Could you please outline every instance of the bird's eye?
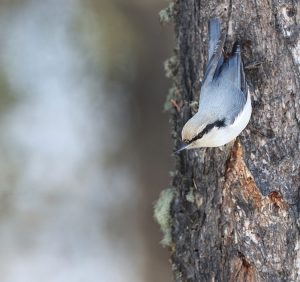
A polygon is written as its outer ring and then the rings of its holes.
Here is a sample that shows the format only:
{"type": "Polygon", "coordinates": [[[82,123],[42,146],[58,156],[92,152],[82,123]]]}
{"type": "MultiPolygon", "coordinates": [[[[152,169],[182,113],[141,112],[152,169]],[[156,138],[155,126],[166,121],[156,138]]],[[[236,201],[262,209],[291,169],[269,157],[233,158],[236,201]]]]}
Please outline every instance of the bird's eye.
{"type": "Polygon", "coordinates": [[[187,144],[188,142],[189,144],[189,140],[188,139],[184,139],[183,142],[187,144]]]}

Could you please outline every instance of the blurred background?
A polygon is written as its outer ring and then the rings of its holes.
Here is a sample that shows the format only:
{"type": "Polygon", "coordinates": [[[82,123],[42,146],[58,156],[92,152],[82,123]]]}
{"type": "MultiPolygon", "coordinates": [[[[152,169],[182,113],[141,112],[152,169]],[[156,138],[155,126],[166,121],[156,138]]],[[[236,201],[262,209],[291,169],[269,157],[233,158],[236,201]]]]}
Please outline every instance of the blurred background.
{"type": "Polygon", "coordinates": [[[163,61],[171,56],[174,44],[172,26],[160,26],[158,12],[169,4],[164,0],[0,0],[0,216],[0,282],[43,282],[146,281],[171,281],[171,272],[168,260],[168,250],[162,248],[159,243],[162,238],[158,225],[153,221],[153,203],[158,198],[160,191],[169,185],[169,172],[173,165],[171,156],[172,146],[167,113],[163,113],[163,106],[170,83],[164,76],[163,61]]]}

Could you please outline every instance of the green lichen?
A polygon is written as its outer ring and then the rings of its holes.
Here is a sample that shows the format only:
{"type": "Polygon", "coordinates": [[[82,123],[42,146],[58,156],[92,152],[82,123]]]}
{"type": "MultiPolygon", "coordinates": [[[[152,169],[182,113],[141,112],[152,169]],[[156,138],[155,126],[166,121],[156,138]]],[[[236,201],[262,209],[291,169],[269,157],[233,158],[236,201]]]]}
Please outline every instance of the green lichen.
{"type": "Polygon", "coordinates": [[[166,60],[165,59],[164,65],[164,69],[165,71],[166,77],[170,78],[174,78],[177,74],[178,70],[178,60],[177,55],[174,55],[172,56],[166,60]]]}
{"type": "Polygon", "coordinates": [[[162,24],[166,23],[170,23],[172,21],[174,12],[174,3],[172,2],[171,1],[167,8],[162,9],[159,13],[159,17],[160,21],[162,24]]]}
{"type": "Polygon", "coordinates": [[[163,190],[154,206],[154,217],[160,226],[160,228],[163,233],[163,238],[160,243],[164,246],[170,246],[172,242],[171,227],[172,222],[170,213],[171,209],[171,204],[174,197],[175,189],[173,188],[168,188],[164,190],[163,190]]]}
{"type": "Polygon", "coordinates": [[[189,192],[186,194],[186,200],[191,203],[194,203],[195,202],[195,198],[193,190],[193,188],[190,188],[189,192]]]}
{"type": "Polygon", "coordinates": [[[183,278],[182,272],[180,272],[180,271],[176,269],[175,272],[176,281],[182,281],[182,276],[183,278]]]}
{"type": "Polygon", "coordinates": [[[171,79],[174,81],[174,85],[171,89],[170,87],[164,106],[164,111],[168,111],[174,107],[174,102],[177,103],[181,101],[182,99],[181,95],[180,90],[177,85],[180,85],[178,72],[179,70],[179,63],[178,56],[176,48],[174,51],[174,55],[167,59],[164,63],[164,68],[166,77],[171,79]]]}
{"type": "MultiPolygon", "coordinates": [[[[176,82],[177,78],[178,68],[178,59],[176,54],[175,54],[164,62],[164,68],[166,77],[173,79],[176,82]]],[[[172,100],[176,101],[180,101],[181,99],[181,95],[179,90],[177,86],[175,86],[179,84],[175,83],[173,87],[170,88],[164,106],[164,111],[167,111],[174,107],[171,102],[172,100]]]]}

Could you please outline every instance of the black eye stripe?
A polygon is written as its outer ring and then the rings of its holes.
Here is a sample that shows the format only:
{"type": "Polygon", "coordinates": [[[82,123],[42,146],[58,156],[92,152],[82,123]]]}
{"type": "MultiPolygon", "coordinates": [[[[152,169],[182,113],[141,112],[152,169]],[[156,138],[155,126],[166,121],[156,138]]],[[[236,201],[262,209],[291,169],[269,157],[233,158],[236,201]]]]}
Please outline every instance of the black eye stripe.
{"type": "Polygon", "coordinates": [[[213,123],[209,124],[198,134],[193,138],[190,140],[189,140],[187,144],[190,144],[195,141],[201,138],[211,130],[215,127],[219,127],[217,128],[224,127],[225,125],[225,119],[221,119],[223,120],[218,120],[213,123]]]}

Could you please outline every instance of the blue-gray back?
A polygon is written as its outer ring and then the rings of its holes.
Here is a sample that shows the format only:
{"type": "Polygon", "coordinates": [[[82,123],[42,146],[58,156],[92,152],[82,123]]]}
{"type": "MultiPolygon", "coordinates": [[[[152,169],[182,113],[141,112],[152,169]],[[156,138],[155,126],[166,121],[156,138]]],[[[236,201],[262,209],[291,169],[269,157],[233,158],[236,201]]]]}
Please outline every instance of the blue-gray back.
{"type": "Polygon", "coordinates": [[[204,116],[217,115],[217,117],[225,117],[229,120],[235,119],[245,104],[247,99],[247,87],[241,57],[240,45],[236,42],[234,45],[232,54],[228,58],[224,58],[223,51],[223,45],[224,39],[221,38],[220,20],[217,18],[212,18],[209,23],[209,39],[208,50],[209,60],[206,69],[204,79],[202,85],[199,103],[199,113],[204,116]]]}

